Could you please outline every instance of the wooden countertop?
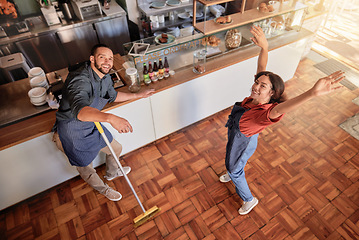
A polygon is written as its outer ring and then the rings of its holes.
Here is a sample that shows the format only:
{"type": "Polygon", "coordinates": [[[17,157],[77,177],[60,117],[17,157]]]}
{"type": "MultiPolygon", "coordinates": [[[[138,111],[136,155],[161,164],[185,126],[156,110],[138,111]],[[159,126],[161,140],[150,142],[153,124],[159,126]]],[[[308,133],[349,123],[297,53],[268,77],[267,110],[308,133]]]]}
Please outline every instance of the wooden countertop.
{"type": "MultiPolygon", "coordinates": [[[[167,79],[152,83],[148,86],[142,85],[141,90],[152,88],[159,92],[197,78],[251,58],[257,56],[259,53],[259,48],[254,45],[249,45],[239,50],[216,57],[207,61],[206,66],[206,72],[200,75],[193,72],[192,66],[184,67],[186,68],[176,70],[176,74],[167,79]]],[[[8,126],[0,128],[0,150],[2,150],[51,132],[51,128],[55,122],[55,110],[42,114],[8,126]]],[[[292,43],[304,38],[310,37],[313,33],[305,29],[303,29],[299,32],[294,31],[284,35],[269,39],[269,51],[273,50],[292,43]]],[[[117,69],[122,77],[125,75],[125,71],[122,67],[123,59],[119,54],[115,55],[114,68],[117,69]]],[[[129,103],[136,100],[119,103],[112,103],[107,105],[103,111],[107,111],[129,103]]],[[[125,92],[129,92],[126,86],[118,89],[118,91],[125,92]]]]}

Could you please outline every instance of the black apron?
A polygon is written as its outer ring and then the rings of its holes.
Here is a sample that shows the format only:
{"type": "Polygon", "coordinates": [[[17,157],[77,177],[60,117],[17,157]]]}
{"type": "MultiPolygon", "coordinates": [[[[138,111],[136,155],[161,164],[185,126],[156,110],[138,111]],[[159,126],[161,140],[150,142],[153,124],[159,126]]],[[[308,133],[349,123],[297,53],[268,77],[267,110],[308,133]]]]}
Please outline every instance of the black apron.
{"type": "MultiPolygon", "coordinates": [[[[96,157],[99,152],[106,144],[103,139],[101,135],[93,122],[88,122],[80,121],[76,119],[71,119],[67,120],[57,121],[57,130],[66,155],[72,165],[82,167],[89,165],[96,157]]],[[[106,99],[100,96],[100,91],[94,87],[94,97],[92,102],[90,106],[99,110],[102,110],[104,106],[108,103],[109,99],[106,99]]],[[[103,126],[102,126],[106,135],[110,142],[112,142],[113,138],[110,132],[103,126]]]]}

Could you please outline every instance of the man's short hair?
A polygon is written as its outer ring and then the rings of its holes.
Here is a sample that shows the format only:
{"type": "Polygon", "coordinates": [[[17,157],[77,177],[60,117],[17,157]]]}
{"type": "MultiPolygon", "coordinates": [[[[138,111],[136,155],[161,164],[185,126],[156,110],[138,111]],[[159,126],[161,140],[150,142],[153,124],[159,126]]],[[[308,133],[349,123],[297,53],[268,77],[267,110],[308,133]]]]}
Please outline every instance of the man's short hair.
{"type": "Polygon", "coordinates": [[[94,45],[91,50],[91,56],[94,56],[96,52],[97,49],[101,47],[104,47],[110,49],[106,44],[99,43],[99,44],[94,45]]]}

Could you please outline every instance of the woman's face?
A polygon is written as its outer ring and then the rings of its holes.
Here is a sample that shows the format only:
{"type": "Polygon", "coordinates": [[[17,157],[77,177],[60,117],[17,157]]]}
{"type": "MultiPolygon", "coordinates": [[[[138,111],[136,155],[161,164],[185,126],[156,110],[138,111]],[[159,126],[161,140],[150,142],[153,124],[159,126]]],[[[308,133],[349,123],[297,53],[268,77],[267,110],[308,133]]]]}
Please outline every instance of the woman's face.
{"type": "Polygon", "coordinates": [[[257,104],[264,104],[269,102],[273,94],[272,85],[268,76],[263,75],[256,79],[252,87],[251,92],[251,96],[249,97],[253,98],[253,102],[257,104]]]}

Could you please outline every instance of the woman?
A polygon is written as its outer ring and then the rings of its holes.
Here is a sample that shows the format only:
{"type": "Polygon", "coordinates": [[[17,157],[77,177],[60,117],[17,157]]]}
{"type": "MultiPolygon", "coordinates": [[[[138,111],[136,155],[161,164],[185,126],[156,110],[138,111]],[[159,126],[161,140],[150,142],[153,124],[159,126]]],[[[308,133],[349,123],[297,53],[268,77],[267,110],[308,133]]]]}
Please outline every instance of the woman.
{"type": "Polygon", "coordinates": [[[298,106],[314,97],[329,93],[342,87],[334,87],[333,85],[344,79],[344,73],[339,71],[318,80],[312,88],[300,95],[292,99],[285,101],[283,96],[284,90],[284,82],[279,76],[271,72],[265,71],[268,59],[268,43],[261,28],[254,25],[251,30],[253,36],[251,39],[255,44],[261,48],[258,60],[257,73],[251,91],[251,96],[246,98],[240,103],[236,103],[233,108],[226,125],[228,128],[228,141],[226,149],[226,157],[225,161],[227,173],[219,178],[221,182],[227,182],[232,180],[236,188],[236,191],[243,201],[243,206],[237,211],[242,215],[248,214],[258,203],[258,199],[252,196],[245,177],[244,168],[248,159],[252,156],[256,149],[258,134],[267,127],[281,120],[284,114],[298,107],[298,106]]]}

